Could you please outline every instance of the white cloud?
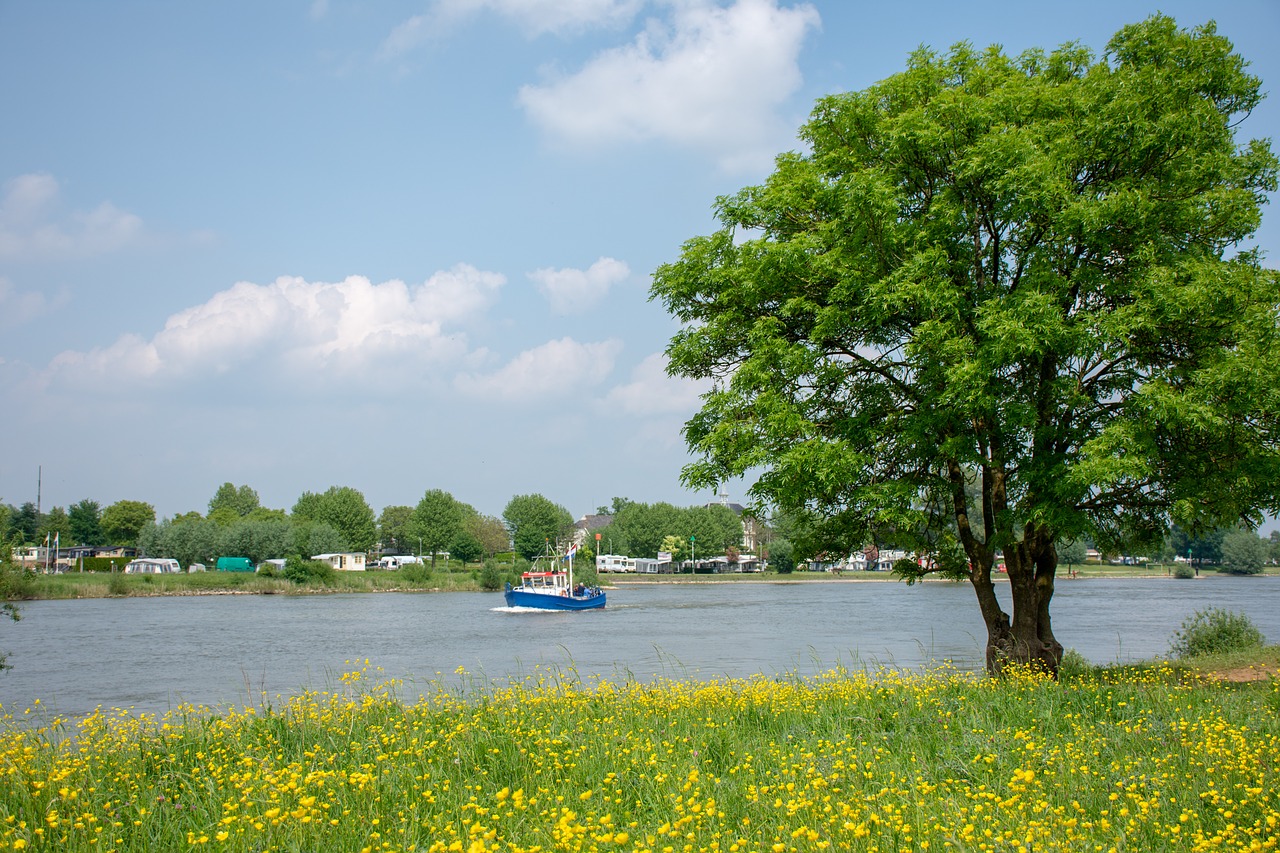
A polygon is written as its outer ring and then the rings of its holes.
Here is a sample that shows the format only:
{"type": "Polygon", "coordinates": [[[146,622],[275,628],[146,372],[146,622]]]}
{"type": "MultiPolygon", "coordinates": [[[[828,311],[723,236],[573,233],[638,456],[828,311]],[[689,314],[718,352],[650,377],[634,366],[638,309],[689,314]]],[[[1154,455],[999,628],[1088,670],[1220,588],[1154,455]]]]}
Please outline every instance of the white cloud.
{"type": "Polygon", "coordinates": [[[581,313],[596,305],[608,292],[613,285],[626,280],[630,273],[627,263],[607,257],[601,257],[588,270],[542,268],[529,273],[529,278],[535,282],[539,291],[549,302],[553,311],[558,314],[581,313]]]}
{"type": "Polygon", "coordinates": [[[480,398],[514,401],[538,401],[547,402],[572,398],[586,387],[600,384],[609,374],[623,345],[617,340],[583,344],[566,337],[523,352],[498,370],[488,374],[462,374],[455,381],[455,386],[464,393],[480,398]]]}
{"type": "Polygon", "coordinates": [[[767,166],[791,128],[783,125],[775,111],[802,83],[797,61],[807,32],[821,23],[817,12],[810,4],[781,9],[775,0],[739,0],[726,8],[704,0],[673,3],[670,25],[654,22],[629,45],[602,52],[576,73],[520,90],[519,101],[532,120],[552,136],[573,145],[589,147],[620,141],[666,140],[715,153],[726,170],[767,166]]]}
{"type": "Polygon", "coordinates": [[[678,415],[684,418],[691,417],[701,406],[700,395],[711,389],[711,380],[693,380],[671,377],[666,373],[667,359],[664,353],[655,353],[644,359],[632,372],[631,381],[613,388],[604,398],[604,409],[613,414],[625,414],[631,416],[665,416],[678,415]]]}
{"type": "Polygon", "coordinates": [[[37,291],[18,291],[7,278],[0,276],[0,329],[19,327],[41,316],[66,305],[69,300],[65,292],[51,299],[37,291]]]}
{"type": "Polygon", "coordinates": [[[150,340],[128,334],[109,347],[88,352],[65,351],[51,362],[48,379],[90,387],[101,381],[188,380],[241,372],[253,380],[272,377],[317,386],[339,379],[367,385],[410,381],[429,367],[465,356],[467,345],[460,324],[491,306],[506,278],[461,264],[412,287],[398,280],[377,284],[357,275],[336,283],[312,282],[285,276],[265,286],[242,281],[200,305],[175,313],[150,340]]]}
{"type": "Polygon", "coordinates": [[[59,211],[60,189],[58,182],[49,174],[38,173],[19,176],[7,182],[0,203],[0,258],[22,258],[102,254],[119,250],[140,242],[147,237],[141,218],[104,201],[88,212],[79,211],[63,214],[59,211]]]}

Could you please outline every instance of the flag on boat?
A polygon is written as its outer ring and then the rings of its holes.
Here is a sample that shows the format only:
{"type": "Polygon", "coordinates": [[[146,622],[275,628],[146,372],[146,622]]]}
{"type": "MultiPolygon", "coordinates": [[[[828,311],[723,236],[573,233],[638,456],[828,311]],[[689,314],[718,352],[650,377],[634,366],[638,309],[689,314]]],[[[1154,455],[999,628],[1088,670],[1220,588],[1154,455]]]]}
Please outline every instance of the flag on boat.
{"type": "Polygon", "coordinates": [[[562,560],[566,560],[571,558],[576,552],[578,548],[578,544],[576,543],[571,544],[565,555],[562,558],[562,560]]]}

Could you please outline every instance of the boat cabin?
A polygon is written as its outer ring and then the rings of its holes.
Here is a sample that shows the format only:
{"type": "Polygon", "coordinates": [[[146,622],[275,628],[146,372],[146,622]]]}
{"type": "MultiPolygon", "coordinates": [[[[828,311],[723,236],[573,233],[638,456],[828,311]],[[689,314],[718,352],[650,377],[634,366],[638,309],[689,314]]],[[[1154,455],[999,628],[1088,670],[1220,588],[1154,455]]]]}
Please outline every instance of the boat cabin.
{"type": "Polygon", "coordinates": [[[541,572],[531,571],[522,573],[522,589],[536,592],[568,595],[568,573],[556,571],[541,572]]]}

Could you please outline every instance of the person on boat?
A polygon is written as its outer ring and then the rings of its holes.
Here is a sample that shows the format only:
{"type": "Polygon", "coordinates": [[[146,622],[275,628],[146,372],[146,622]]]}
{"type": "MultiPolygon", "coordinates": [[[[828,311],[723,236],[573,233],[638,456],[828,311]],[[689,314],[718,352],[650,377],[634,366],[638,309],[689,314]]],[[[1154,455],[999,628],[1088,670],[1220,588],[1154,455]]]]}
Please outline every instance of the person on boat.
{"type": "Polygon", "coordinates": [[[581,597],[585,595],[586,590],[584,584],[579,583],[575,586],[573,595],[576,597],[581,597]]]}

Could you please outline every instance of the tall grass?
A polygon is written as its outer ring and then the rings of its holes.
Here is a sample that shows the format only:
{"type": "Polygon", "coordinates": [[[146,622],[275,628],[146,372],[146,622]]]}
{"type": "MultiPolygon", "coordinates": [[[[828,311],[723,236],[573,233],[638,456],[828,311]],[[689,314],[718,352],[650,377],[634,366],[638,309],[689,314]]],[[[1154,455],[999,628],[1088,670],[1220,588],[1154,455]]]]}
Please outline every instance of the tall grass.
{"type": "Polygon", "coordinates": [[[234,713],[183,707],[158,719],[105,711],[80,722],[10,717],[0,737],[0,849],[151,851],[202,847],[231,851],[683,851],[962,850],[1275,850],[1280,807],[1280,682],[1237,689],[1175,676],[1163,665],[1050,682],[1033,675],[998,682],[943,670],[924,675],[833,671],[811,678],[639,682],[583,681],[572,671],[537,671],[521,681],[495,684],[463,680],[464,688],[433,685],[414,697],[368,668],[345,674],[333,688],[234,713]]]}

